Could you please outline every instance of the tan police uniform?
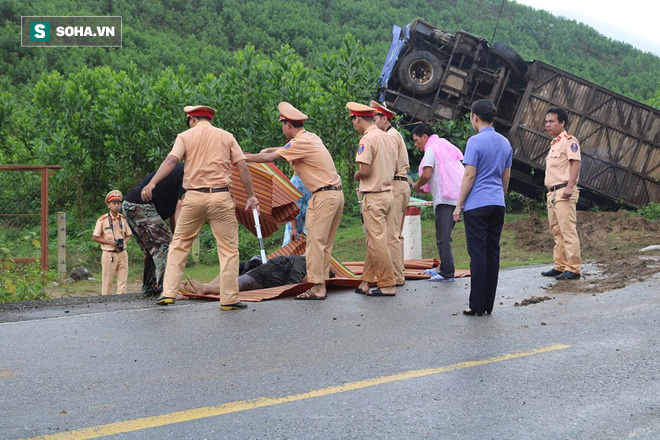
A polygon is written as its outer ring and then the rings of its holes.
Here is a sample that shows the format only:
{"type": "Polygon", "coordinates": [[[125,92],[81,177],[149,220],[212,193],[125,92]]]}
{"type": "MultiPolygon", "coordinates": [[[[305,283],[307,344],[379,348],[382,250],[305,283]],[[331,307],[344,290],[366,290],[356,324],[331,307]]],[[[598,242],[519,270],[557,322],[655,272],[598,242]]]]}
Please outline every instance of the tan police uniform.
{"type": "Polygon", "coordinates": [[[356,162],[371,165],[371,172],[369,176],[360,180],[359,185],[359,191],[362,195],[362,213],[365,227],[367,251],[361,280],[371,283],[376,282],[378,287],[390,287],[396,284],[394,277],[392,260],[388,244],[388,216],[393,206],[392,179],[396,172],[397,155],[394,138],[373,125],[367,129],[360,140],[356,156],[356,162]]]}
{"type": "MultiPolygon", "coordinates": [[[[334,241],[341,218],[344,205],[344,196],[341,184],[341,179],[337,172],[333,159],[320,138],[315,134],[303,129],[285,145],[277,150],[277,154],[292,164],[294,169],[307,189],[312,195],[308,203],[306,218],[306,255],[307,277],[310,282],[317,284],[323,283],[329,276],[334,241]]],[[[289,122],[295,122],[302,123],[308,117],[287,102],[281,102],[278,107],[281,118],[289,122]]]]}
{"type": "MultiPolygon", "coordinates": [[[[116,246],[105,244],[101,244],[102,254],[101,260],[102,272],[102,295],[111,295],[113,288],[113,282],[116,276],[117,282],[117,294],[122,294],[126,292],[127,279],[128,275],[128,255],[126,249],[119,251],[116,246]]],[[[98,218],[93,233],[94,236],[108,240],[114,241],[118,239],[122,239],[127,240],[132,234],[124,216],[118,212],[116,218],[109,213],[98,218]]],[[[105,199],[107,204],[113,201],[122,201],[122,194],[118,191],[112,191],[107,194],[105,199]]]]}
{"type": "Polygon", "coordinates": [[[579,141],[564,131],[553,140],[546,161],[545,185],[548,190],[546,197],[547,203],[549,226],[553,236],[555,244],[553,253],[554,259],[554,268],[560,272],[569,271],[575,273],[580,273],[581,264],[580,243],[576,228],[577,220],[576,207],[580,192],[577,188],[577,181],[570,198],[564,200],[561,196],[570,175],[570,160],[581,161],[581,155],[579,141]]]}
{"type": "MultiPolygon", "coordinates": [[[[392,185],[393,203],[390,215],[388,215],[388,245],[393,263],[393,268],[395,280],[397,285],[401,285],[405,283],[404,262],[404,249],[403,225],[407,208],[411,194],[410,184],[408,183],[409,159],[404,139],[401,135],[394,127],[390,126],[386,133],[395,139],[397,150],[397,156],[396,171],[392,185]]],[[[369,105],[375,110],[376,114],[381,114],[391,122],[396,115],[395,113],[382,104],[372,100],[369,105]]]]}
{"type": "MultiPolygon", "coordinates": [[[[196,126],[178,135],[170,154],[185,162],[183,185],[186,192],[169,249],[162,296],[176,298],[179,285],[193,241],[198,235],[204,223],[208,221],[215,237],[220,267],[220,305],[236,304],[239,300],[238,280],[239,268],[238,235],[238,224],[235,214],[235,204],[228,190],[231,183],[231,165],[245,159],[243,152],[232,134],[219,128],[214,127],[208,122],[200,119],[196,126]]],[[[212,118],[216,110],[205,106],[186,106],[183,111],[192,116],[208,116],[203,111],[209,111],[212,118]]]]}

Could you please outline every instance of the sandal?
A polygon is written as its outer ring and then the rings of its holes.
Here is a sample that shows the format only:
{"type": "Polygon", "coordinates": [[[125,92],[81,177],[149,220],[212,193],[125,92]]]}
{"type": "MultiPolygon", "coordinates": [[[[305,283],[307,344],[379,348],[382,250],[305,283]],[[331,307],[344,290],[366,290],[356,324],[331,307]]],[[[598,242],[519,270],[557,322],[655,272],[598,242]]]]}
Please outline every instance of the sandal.
{"type": "Polygon", "coordinates": [[[386,293],[382,292],[380,288],[375,288],[377,289],[372,290],[368,293],[365,294],[368,296],[396,296],[396,293],[386,293]]]}
{"type": "Polygon", "coordinates": [[[295,300],[325,300],[327,296],[327,295],[322,296],[318,296],[312,293],[311,289],[308,289],[308,290],[294,297],[295,300]]]}
{"type": "Polygon", "coordinates": [[[186,275],[186,277],[187,281],[184,283],[187,287],[186,291],[187,290],[192,293],[199,293],[195,287],[194,286],[193,281],[190,276],[186,275]]]}

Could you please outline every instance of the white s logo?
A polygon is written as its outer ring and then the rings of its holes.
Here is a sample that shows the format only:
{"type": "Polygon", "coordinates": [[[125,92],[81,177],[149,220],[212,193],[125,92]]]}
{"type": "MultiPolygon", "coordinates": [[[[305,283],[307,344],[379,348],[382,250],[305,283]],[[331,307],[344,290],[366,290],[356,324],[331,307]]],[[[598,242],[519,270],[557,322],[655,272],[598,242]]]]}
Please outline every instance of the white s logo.
{"type": "Polygon", "coordinates": [[[45,25],[41,24],[37,24],[34,29],[35,31],[35,37],[40,39],[45,38],[45,25]]]}

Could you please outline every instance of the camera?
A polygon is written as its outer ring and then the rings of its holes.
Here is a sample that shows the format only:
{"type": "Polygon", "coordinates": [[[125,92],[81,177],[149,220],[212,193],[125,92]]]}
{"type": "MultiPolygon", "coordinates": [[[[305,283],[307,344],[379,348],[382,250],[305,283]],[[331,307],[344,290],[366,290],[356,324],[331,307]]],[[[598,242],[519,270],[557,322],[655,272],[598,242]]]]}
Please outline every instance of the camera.
{"type": "Polygon", "coordinates": [[[115,239],[115,242],[119,251],[123,251],[125,248],[124,239],[115,239]]]}

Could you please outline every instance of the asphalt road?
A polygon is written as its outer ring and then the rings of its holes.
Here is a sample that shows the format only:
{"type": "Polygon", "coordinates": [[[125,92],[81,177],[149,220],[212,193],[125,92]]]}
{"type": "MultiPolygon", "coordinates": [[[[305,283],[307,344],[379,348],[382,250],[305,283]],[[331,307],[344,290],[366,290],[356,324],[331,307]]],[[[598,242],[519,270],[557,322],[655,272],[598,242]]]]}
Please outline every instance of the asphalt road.
{"type": "Polygon", "coordinates": [[[102,303],[59,304],[31,309],[0,310],[0,438],[256,439],[660,439],[660,275],[620,290],[594,295],[550,294],[537,266],[501,271],[498,300],[492,317],[467,317],[460,314],[467,304],[469,279],[450,284],[433,284],[426,281],[409,281],[395,298],[370,298],[345,290],[334,290],[326,301],[295,301],[289,298],[253,304],[245,311],[221,312],[215,302],[184,301],[164,308],[134,297],[102,303]],[[514,306],[526,298],[548,295],[553,298],[530,306],[514,306]]]}

